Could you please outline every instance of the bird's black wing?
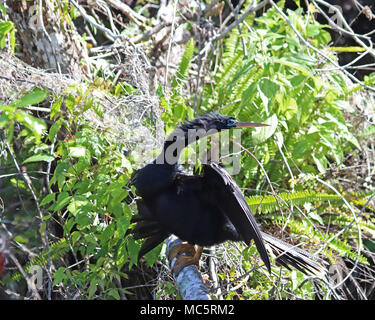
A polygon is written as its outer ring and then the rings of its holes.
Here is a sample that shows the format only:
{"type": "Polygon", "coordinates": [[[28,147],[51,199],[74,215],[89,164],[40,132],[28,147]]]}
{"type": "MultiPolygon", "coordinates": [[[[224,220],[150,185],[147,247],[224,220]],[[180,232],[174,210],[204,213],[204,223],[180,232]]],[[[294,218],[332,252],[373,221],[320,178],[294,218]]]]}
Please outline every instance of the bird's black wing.
{"type": "Polygon", "coordinates": [[[237,230],[246,244],[250,243],[251,239],[253,239],[263,261],[268,269],[269,271],[271,267],[269,258],[262,236],[255,219],[239,187],[227,171],[219,164],[213,162],[203,165],[204,171],[204,176],[206,176],[208,181],[213,182],[212,186],[218,194],[217,202],[223,210],[228,218],[237,230]]]}

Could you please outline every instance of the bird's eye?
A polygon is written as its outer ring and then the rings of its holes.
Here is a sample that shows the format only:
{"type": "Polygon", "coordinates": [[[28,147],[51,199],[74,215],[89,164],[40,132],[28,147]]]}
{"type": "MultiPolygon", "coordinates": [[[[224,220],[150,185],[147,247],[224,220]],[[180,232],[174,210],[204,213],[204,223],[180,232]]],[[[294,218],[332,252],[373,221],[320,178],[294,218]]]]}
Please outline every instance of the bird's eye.
{"type": "Polygon", "coordinates": [[[230,127],[236,127],[237,123],[237,121],[233,119],[229,119],[227,122],[227,126],[230,127]]]}

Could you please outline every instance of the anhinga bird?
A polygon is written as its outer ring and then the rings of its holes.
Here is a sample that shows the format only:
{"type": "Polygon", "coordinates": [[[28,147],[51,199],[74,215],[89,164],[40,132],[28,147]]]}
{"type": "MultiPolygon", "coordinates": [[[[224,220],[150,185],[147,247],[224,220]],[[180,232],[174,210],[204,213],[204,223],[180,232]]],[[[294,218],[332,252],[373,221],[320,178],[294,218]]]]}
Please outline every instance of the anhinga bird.
{"type": "Polygon", "coordinates": [[[220,131],[233,128],[266,126],[265,124],[240,122],[234,118],[216,113],[210,113],[184,123],[175,130],[164,143],[163,151],[154,161],[138,171],[133,180],[137,193],[142,199],[137,200],[138,214],[132,221],[137,223],[132,232],[136,239],[146,238],[140,250],[139,258],[173,234],[192,245],[198,245],[198,250],[188,249],[186,244],[178,246],[170,254],[170,259],[182,252],[190,251],[194,256],[178,256],[173,270],[176,275],[185,266],[198,263],[204,246],[211,246],[228,240],[235,241],[244,241],[248,246],[253,239],[262,260],[270,272],[271,266],[267,251],[270,247],[277,257],[276,262],[286,267],[290,265],[302,271],[321,272],[322,268],[315,257],[304,251],[290,245],[265,233],[261,232],[240,189],[228,172],[219,164],[211,162],[203,165],[203,173],[196,175],[189,175],[183,172],[178,162],[179,156],[183,148],[202,137],[220,131]],[[193,132],[197,130],[201,131],[197,139],[193,132]]]}

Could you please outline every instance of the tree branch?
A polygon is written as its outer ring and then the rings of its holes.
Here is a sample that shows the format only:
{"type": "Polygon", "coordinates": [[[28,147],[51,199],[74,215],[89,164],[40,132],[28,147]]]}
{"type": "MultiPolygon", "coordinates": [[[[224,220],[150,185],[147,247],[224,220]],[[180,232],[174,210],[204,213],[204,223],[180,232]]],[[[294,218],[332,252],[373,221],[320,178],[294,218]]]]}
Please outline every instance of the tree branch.
{"type": "MultiPolygon", "coordinates": [[[[208,294],[208,288],[204,284],[201,276],[196,266],[194,265],[190,265],[182,269],[175,279],[176,281],[176,286],[180,293],[183,300],[211,300],[208,294]]],[[[170,250],[177,245],[182,243],[182,240],[173,235],[166,239],[167,251],[167,255],[170,250]]],[[[171,262],[170,267],[172,269],[177,260],[175,257],[171,262]]]]}

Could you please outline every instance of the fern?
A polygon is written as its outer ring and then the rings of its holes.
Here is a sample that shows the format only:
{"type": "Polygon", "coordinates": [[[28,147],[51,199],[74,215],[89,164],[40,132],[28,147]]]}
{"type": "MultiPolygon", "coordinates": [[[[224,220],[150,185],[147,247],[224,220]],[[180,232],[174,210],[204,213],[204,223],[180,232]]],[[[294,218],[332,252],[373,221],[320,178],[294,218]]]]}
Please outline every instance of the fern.
{"type": "Polygon", "coordinates": [[[322,193],[311,191],[296,191],[289,193],[279,193],[276,198],[272,195],[260,196],[259,195],[247,197],[246,198],[250,208],[253,211],[257,211],[260,213],[269,213],[273,212],[277,210],[279,205],[283,208],[292,204],[295,205],[302,205],[306,203],[316,202],[333,201],[342,201],[342,197],[334,194],[330,194],[322,193]]]}
{"type": "MultiPolygon", "coordinates": [[[[27,274],[32,266],[45,266],[48,262],[48,258],[52,261],[62,258],[69,250],[69,246],[66,241],[66,239],[61,239],[49,245],[49,250],[42,252],[35,257],[27,263],[24,269],[25,273],[27,274]]],[[[22,279],[23,275],[19,272],[16,272],[10,277],[9,282],[14,281],[18,281],[22,279]]]]}
{"type": "Polygon", "coordinates": [[[176,89],[178,86],[182,84],[186,78],[187,73],[193,56],[194,50],[194,43],[193,39],[190,39],[187,43],[183,57],[182,57],[177,71],[175,76],[172,81],[172,86],[171,84],[172,89],[176,89]]]}
{"type": "MultiPolygon", "coordinates": [[[[293,223],[288,224],[290,232],[303,236],[308,237],[311,241],[316,243],[319,242],[325,243],[329,239],[335,235],[332,233],[325,234],[321,233],[313,228],[312,226],[307,224],[302,221],[294,220],[293,223]]],[[[357,259],[357,252],[354,252],[351,244],[349,244],[347,239],[342,237],[340,238],[334,238],[329,242],[328,247],[332,250],[336,251],[340,256],[345,256],[355,260],[357,259]]],[[[359,261],[363,263],[368,264],[368,259],[360,254],[359,261]]]]}

